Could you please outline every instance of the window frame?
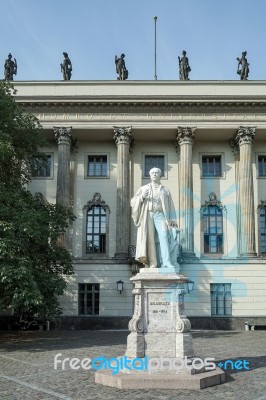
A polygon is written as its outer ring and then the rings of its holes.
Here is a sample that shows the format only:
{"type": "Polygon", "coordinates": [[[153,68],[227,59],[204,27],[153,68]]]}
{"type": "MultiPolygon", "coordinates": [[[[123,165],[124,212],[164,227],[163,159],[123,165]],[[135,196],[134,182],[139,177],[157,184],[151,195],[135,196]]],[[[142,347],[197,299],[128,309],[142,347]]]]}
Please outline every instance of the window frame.
{"type": "Polygon", "coordinates": [[[266,156],[265,152],[263,153],[256,153],[256,165],[257,175],[257,179],[266,179],[266,156]],[[259,172],[259,157],[265,157],[265,175],[260,175],[259,172]]]}
{"type": "MultiPolygon", "coordinates": [[[[40,180],[46,179],[50,180],[54,179],[54,153],[50,152],[46,152],[42,153],[44,154],[49,157],[49,156],[51,157],[50,174],[49,176],[36,176],[32,175],[32,171],[31,174],[31,180],[40,180]]],[[[34,159],[39,158],[37,157],[33,157],[34,159]]]]}
{"type": "Polygon", "coordinates": [[[210,294],[211,312],[211,316],[214,317],[225,317],[232,316],[232,283],[227,282],[225,283],[210,283],[210,294]],[[223,302],[223,313],[219,313],[219,302],[223,302]],[[222,299],[219,299],[218,293],[223,294],[223,295],[222,299]],[[215,285],[217,286],[217,290],[212,290],[212,289],[215,285]],[[226,301],[229,301],[230,304],[229,307],[226,305],[226,301]],[[218,290],[218,287],[222,288],[223,286],[223,290],[218,290]],[[229,298],[226,298],[226,294],[228,294],[229,292],[229,298]],[[213,299],[213,294],[216,294],[215,299],[213,299]],[[226,311],[228,308],[230,311],[228,314],[226,311]],[[229,286],[229,290],[225,288],[229,286]],[[213,312],[213,311],[215,307],[215,312],[213,312]],[[214,302],[214,307],[213,305],[214,302]]]}
{"type": "Polygon", "coordinates": [[[224,235],[223,212],[222,208],[217,205],[213,204],[215,205],[208,205],[202,212],[203,237],[203,254],[206,255],[213,255],[215,256],[220,255],[224,255],[224,235]],[[216,236],[216,250],[220,247],[222,248],[222,251],[218,251],[214,252],[210,251],[205,251],[205,236],[208,236],[205,232],[205,220],[206,220],[205,216],[209,217],[208,218],[208,224],[209,228],[211,228],[211,223],[210,218],[213,216],[215,219],[215,228],[216,232],[214,233],[210,233],[210,229],[208,235],[209,237],[209,250],[210,250],[212,246],[210,244],[210,237],[216,236]],[[217,233],[217,219],[218,215],[221,220],[221,233],[217,233]],[[220,215],[219,216],[216,212],[212,214],[210,211],[211,207],[215,208],[215,209],[220,211],[220,215]],[[218,237],[219,235],[222,239],[222,243],[223,244],[219,245],[218,241],[218,237]],[[208,210],[208,215],[204,214],[206,210],[208,210]]]}
{"type": "MultiPolygon", "coordinates": [[[[145,174],[146,168],[146,157],[153,157],[160,156],[164,157],[164,175],[160,177],[163,181],[164,180],[168,179],[168,171],[167,167],[168,165],[167,154],[164,152],[144,152],[146,153],[142,153],[142,179],[150,179],[149,175],[146,176],[145,174]]],[[[158,168],[160,167],[156,167],[154,168],[158,168]]]]}
{"type": "Polygon", "coordinates": [[[83,282],[79,283],[78,284],[78,315],[81,316],[98,316],[100,313],[100,283],[88,283],[83,282]],[[91,293],[92,312],[88,314],[88,294],[89,294],[91,293]],[[98,304],[95,305],[96,301],[95,296],[95,294],[98,294],[98,301],[97,299],[98,304]],[[84,290],[81,289],[81,285],[85,285],[84,290]],[[84,294],[84,299],[80,299],[82,294],[84,294]],[[88,286],[91,286],[91,290],[88,290],[88,286]],[[81,302],[84,302],[83,306],[82,308],[81,302]],[[83,307],[85,312],[81,312],[83,307]],[[95,310],[99,310],[96,313],[95,310]]]}
{"type": "Polygon", "coordinates": [[[83,219],[82,242],[82,257],[89,259],[109,259],[109,237],[110,215],[110,208],[102,198],[100,193],[96,192],[83,208],[83,219]],[[105,252],[103,253],[97,252],[93,252],[87,253],[87,216],[90,209],[96,205],[100,205],[105,210],[106,216],[106,222],[105,245],[105,252]]]}
{"type": "Polygon", "coordinates": [[[93,205],[93,206],[87,209],[86,216],[86,254],[89,254],[93,255],[97,254],[101,254],[105,255],[106,253],[106,235],[107,215],[106,210],[100,205],[93,205]],[[91,236],[91,240],[93,248],[98,246],[95,244],[95,238],[99,238],[99,251],[93,251],[91,252],[87,251],[89,241],[88,240],[88,236],[91,236]],[[88,228],[89,220],[89,214],[92,210],[92,228],[92,232],[90,233],[88,232],[89,226],[88,228]],[[98,228],[99,232],[95,232],[95,226],[97,221],[94,220],[98,217],[99,219],[99,223],[96,229],[98,228]],[[101,232],[102,228],[105,223],[105,233],[101,232]],[[95,209],[99,209],[99,213],[95,213],[95,209]],[[102,246],[103,248],[104,246],[104,251],[100,251],[102,246]]]}
{"type": "MultiPolygon", "coordinates": [[[[264,236],[265,236],[266,239],[266,203],[265,201],[263,202],[262,200],[261,204],[258,205],[258,234],[259,250],[260,254],[264,257],[266,256],[266,243],[265,244],[265,251],[262,251],[262,242],[261,237],[264,236]],[[260,216],[261,218],[261,213],[260,213],[262,209],[265,211],[265,215],[264,219],[265,223],[265,233],[262,233],[261,230],[261,221],[260,216]]],[[[266,240],[264,241],[266,242],[266,240]]]]}
{"type": "Polygon", "coordinates": [[[85,157],[84,166],[85,166],[84,171],[84,179],[109,179],[110,177],[110,154],[105,152],[88,152],[90,153],[85,153],[85,157]],[[97,175],[91,176],[88,175],[89,161],[89,157],[102,157],[100,156],[104,157],[103,156],[107,158],[107,162],[106,160],[107,166],[107,170],[106,175],[102,175],[96,176],[97,175]]]}
{"type": "Polygon", "coordinates": [[[224,153],[220,152],[201,152],[200,154],[199,152],[200,160],[200,173],[201,179],[225,179],[225,157],[224,153]],[[203,174],[203,157],[209,157],[207,158],[214,157],[220,157],[221,169],[221,175],[212,175],[208,176],[203,174]]]}

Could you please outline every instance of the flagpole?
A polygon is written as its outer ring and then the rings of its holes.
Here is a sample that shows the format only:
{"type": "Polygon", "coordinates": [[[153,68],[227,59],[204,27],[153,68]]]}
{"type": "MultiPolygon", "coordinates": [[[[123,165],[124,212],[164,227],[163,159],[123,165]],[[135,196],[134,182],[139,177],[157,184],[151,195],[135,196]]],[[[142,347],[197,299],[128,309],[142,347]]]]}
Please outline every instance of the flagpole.
{"type": "Polygon", "coordinates": [[[157,33],[156,30],[157,20],[157,16],[154,16],[155,28],[154,32],[155,34],[155,44],[154,42],[155,46],[154,58],[154,62],[155,72],[154,79],[157,80],[157,70],[156,72],[157,64],[156,66],[157,60],[157,54],[156,50],[157,44],[156,38],[157,40],[156,33],[157,33]]]}

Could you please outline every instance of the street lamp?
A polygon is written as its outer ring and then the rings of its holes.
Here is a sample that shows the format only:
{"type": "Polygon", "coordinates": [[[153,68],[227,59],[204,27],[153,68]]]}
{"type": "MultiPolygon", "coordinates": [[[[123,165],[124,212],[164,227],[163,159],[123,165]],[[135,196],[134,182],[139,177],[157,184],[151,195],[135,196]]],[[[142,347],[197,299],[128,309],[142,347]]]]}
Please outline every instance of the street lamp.
{"type": "Polygon", "coordinates": [[[121,280],[120,280],[116,282],[117,286],[117,289],[121,295],[121,292],[122,294],[124,282],[121,280]]]}
{"type": "Polygon", "coordinates": [[[186,284],[187,286],[187,291],[189,294],[192,290],[193,292],[194,285],[194,281],[190,280],[188,280],[186,284]]]}

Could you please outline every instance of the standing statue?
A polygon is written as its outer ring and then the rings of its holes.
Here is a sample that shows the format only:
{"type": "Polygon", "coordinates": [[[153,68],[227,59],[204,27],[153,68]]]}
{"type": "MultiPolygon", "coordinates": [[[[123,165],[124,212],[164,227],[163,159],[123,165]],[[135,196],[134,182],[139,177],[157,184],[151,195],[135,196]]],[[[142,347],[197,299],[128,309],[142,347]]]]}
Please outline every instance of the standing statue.
{"type": "Polygon", "coordinates": [[[8,81],[13,81],[13,75],[16,75],[17,73],[17,63],[15,57],[13,62],[12,58],[12,54],[10,52],[8,56],[9,57],[5,60],[4,69],[4,79],[8,81]]]}
{"type": "Polygon", "coordinates": [[[249,64],[246,57],[247,53],[245,50],[243,53],[242,51],[242,55],[241,59],[239,58],[237,58],[238,63],[237,74],[241,75],[240,76],[240,80],[247,80],[249,72],[249,64]],[[240,67],[241,64],[241,69],[240,67]]]}
{"type": "Polygon", "coordinates": [[[70,80],[72,75],[72,64],[68,56],[68,53],[64,52],[63,51],[64,59],[63,63],[60,64],[61,68],[61,73],[62,71],[63,75],[64,80],[70,80]]]}
{"type": "Polygon", "coordinates": [[[182,80],[189,80],[189,73],[191,70],[189,63],[188,57],[186,55],[186,51],[183,50],[181,60],[179,56],[178,58],[179,62],[179,79],[182,80]]]}
{"type": "Polygon", "coordinates": [[[159,168],[152,168],[149,172],[151,181],[148,185],[142,186],[131,200],[132,214],[133,221],[138,228],[137,235],[136,254],[135,259],[144,264],[146,268],[153,268],[162,267],[179,269],[179,265],[177,261],[178,247],[177,235],[179,231],[177,229],[176,214],[170,191],[160,183],[161,171],[159,168]]]}
{"type": "Polygon", "coordinates": [[[124,58],[125,58],[125,54],[121,54],[121,56],[119,57],[115,56],[116,71],[119,76],[118,78],[117,76],[117,80],[124,80],[128,79],[128,71],[126,68],[124,58]]]}

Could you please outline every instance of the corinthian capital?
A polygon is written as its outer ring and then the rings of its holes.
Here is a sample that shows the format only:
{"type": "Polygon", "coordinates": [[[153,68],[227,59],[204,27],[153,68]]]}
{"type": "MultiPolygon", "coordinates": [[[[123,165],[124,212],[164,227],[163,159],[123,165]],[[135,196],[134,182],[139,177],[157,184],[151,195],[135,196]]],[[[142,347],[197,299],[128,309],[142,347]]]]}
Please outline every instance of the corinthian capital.
{"type": "Polygon", "coordinates": [[[117,146],[121,144],[129,144],[130,147],[133,142],[132,129],[132,127],[120,127],[114,126],[114,135],[113,139],[115,140],[116,146],[117,146]]]}
{"type": "Polygon", "coordinates": [[[176,139],[179,146],[180,146],[184,144],[188,144],[193,145],[195,136],[196,127],[184,127],[178,126],[177,130],[177,134],[176,139]]]}
{"type": "Polygon", "coordinates": [[[236,134],[235,139],[236,143],[240,146],[243,144],[252,144],[254,140],[255,135],[255,131],[256,131],[255,127],[246,127],[240,126],[237,131],[236,134]]]}
{"type": "Polygon", "coordinates": [[[53,127],[56,141],[58,145],[63,144],[67,144],[72,145],[73,140],[72,131],[72,127],[53,127]]]}

